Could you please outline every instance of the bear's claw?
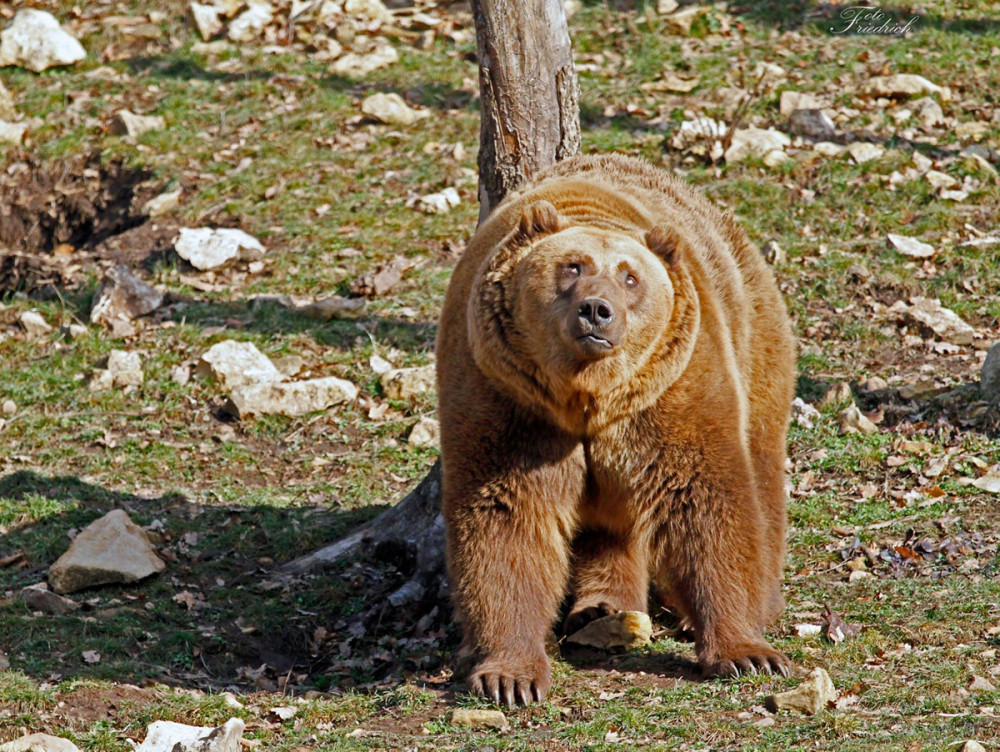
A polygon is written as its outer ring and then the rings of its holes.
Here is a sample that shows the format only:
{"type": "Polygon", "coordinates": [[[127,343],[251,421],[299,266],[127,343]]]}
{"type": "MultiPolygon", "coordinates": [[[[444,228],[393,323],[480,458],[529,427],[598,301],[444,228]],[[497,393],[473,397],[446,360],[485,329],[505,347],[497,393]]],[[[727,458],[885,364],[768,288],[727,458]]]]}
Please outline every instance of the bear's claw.
{"type": "Polygon", "coordinates": [[[551,683],[551,671],[546,661],[544,666],[538,665],[534,671],[524,666],[521,670],[514,670],[498,661],[484,661],[467,678],[466,685],[470,692],[484,696],[499,705],[506,705],[509,709],[521,705],[526,706],[532,703],[544,700],[551,683]]]}
{"type": "Polygon", "coordinates": [[[706,677],[736,678],[742,675],[773,674],[780,674],[787,677],[790,673],[791,663],[786,656],[765,644],[748,646],[740,650],[729,651],[713,660],[700,660],[702,675],[706,677]]]}

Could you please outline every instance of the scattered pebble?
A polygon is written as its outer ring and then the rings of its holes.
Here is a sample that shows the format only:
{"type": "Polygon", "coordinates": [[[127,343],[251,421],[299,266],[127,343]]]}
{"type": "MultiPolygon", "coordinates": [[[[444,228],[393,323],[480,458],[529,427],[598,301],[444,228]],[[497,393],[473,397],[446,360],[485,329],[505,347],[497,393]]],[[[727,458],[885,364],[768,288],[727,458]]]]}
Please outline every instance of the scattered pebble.
{"type": "Polygon", "coordinates": [[[182,228],[174,244],[178,254],[199,270],[209,270],[218,268],[235,259],[250,261],[260,259],[265,254],[265,248],[258,240],[241,230],[233,228],[182,228]]]}
{"type": "Polygon", "coordinates": [[[407,126],[429,116],[429,112],[425,110],[418,111],[410,107],[398,93],[377,93],[363,99],[361,106],[362,113],[385,124],[400,126],[407,126]]]}
{"type": "Polygon", "coordinates": [[[883,155],[885,148],[880,145],[866,142],[856,142],[848,145],[847,150],[856,164],[860,164],[877,159],[883,155]]]}
{"type": "Polygon", "coordinates": [[[455,188],[448,187],[439,192],[421,196],[416,203],[416,208],[421,211],[428,214],[441,214],[446,213],[460,204],[461,200],[459,195],[455,188]]]}
{"type": "Polygon", "coordinates": [[[602,649],[624,648],[631,649],[648,644],[652,636],[652,623],[648,614],[638,611],[625,611],[595,619],[581,629],[566,638],[567,642],[602,649]]]}
{"type": "Polygon", "coordinates": [[[137,138],[148,132],[155,130],[162,130],[166,128],[166,122],[164,116],[152,115],[139,115],[123,108],[116,113],[111,123],[111,132],[116,135],[126,135],[133,138],[137,138]]]}
{"type": "Polygon", "coordinates": [[[432,364],[418,367],[392,369],[382,375],[380,380],[384,394],[387,398],[397,400],[407,400],[418,395],[433,391],[436,387],[436,367],[432,364]]]}
{"type": "Polygon", "coordinates": [[[915,258],[928,258],[933,257],[936,252],[933,246],[911,237],[890,233],[887,237],[889,245],[902,254],[908,256],[915,258]]]}
{"type": "Polygon", "coordinates": [[[466,726],[474,728],[503,728],[509,724],[503,712],[497,710],[475,709],[457,708],[451,712],[449,720],[451,724],[458,726],[466,726]]]}
{"type": "Polygon", "coordinates": [[[42,337],[53,331],[53,327],[36,311],[26,311],[20,315],[19,321],[26,334],[27,339],[31,340],[42,337]]]}
{"type": "Polygon", "coordinates": [[[769,696],[765,701],[767,708],[773,712],[784,710],[796,711],[812,715],[826,708],[837,700],[838,693],[828,673],[822,668],[815,668],[807,676],[799,686],[792,690],[769,696]]]}
{"type": "Polygon", "coordinates": [[[878,426],[864,415],[856,405],[853,404],[838,414],[838,422],[841,426],[843,433],[850,433],[873,434],[878,432],[878,426]]]}
{"type": "Polygon", "coordinates": [[[424,416],[422,416],[411,430],[407,438],[407,442],[411,445],[417,447],[437,447],[440,443],[440,424],[437,420],[424,416]]]}

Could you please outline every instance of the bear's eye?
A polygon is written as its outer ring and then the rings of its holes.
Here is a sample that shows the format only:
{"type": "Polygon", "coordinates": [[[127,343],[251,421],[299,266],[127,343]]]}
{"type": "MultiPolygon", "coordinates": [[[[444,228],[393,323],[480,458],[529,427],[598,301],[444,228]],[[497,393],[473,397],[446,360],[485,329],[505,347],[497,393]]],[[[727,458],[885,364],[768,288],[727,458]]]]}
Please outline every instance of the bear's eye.
{"type": "Polygon", "coordinates": [[[637,277],[631,274],[627,274],[625,280],[625,284],[629,287],[635,287],[638,283],[637,277]]]}
{"type": "Polygon", "coordinates": [[[581,265],[578,263],[569,263],[565,268],[565,272],[567,276],[571,276],[576,277],[580,276],[581,272],[581,265]]]}

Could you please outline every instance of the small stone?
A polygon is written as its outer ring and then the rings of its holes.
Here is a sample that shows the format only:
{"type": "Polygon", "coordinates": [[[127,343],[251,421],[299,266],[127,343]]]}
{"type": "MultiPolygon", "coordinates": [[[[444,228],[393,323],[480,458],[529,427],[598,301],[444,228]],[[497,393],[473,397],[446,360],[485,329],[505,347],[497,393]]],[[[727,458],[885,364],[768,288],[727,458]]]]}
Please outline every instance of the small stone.
{"type": "Polygon", "coordinates": [[[367,300],[363,297],[347,298],[337,295],[327,297],[317,300],[298,309],[303,315],[317,320],[326,321],[336,318],[355,318],[364,312],[367,300]]]}
{"type": "Polygon", "coordinates": [[[657,12],[661,15],[666,15],[675,12],[679,6],[677,0],[657,0],[657,12]]]}
{"type": "Polygon", "coordinates": [[[358,388],[350,382],[336,377],[325,377],[301,381],[248,384],[232,389],[225,409],[241,419],[253,415],[266,415],[277,414],[294,417],[326,409],[334,405],[352,401],[357,398],[358,388]]]}
{"type": "Polygon", "coordinates": [[[246,723],[238,718],[233,718],[217,728],[190,726],[178,723],[165,721],[156,721],[148,726],[146,739],[136,748],[136,752],[240,752],[242,736],[246,723]]]}
{"type": "Polygon", "coordinates": [[[822,631],[822,626],[817,624],[811,624],[804,623],[795,625],[794,624],[797,636],[802,637],[819,636],[822,631]]]}
{"type": "Polygon", "coordinates": [[[924,97],[912,102],[911,107],[917,119],[923,128],[928,129],[944,124],[945,120],[943,111],[936,101],[929,97],[924,97]]]}
{"type": "Polygon", "coordinates": [[[95,293],[90,316],[90,322],[110,327],[118,320],[128,321],[151,313],[159,308],[163,303],[164,295],[131,272],[126,266],[119,264],[112,268],[102,280],[95,293]]]}
{"type": "Polygon", "coordinates": [[[838,382],[831,385],[825,393],[820,403],[823,407],[837,405],[849,402],[853,403],[853,393],[849,384],[845,382],[838,382]]]}
{"type": "Polygon", "coordinates": [[[174,245],[177,254],[200,270],[209,270],[218,268],[235,259],[250,261],[259,259],[265,254],[265,248],[258,240],[241,230],[232,228],[181,228],[174,245]]]}
{"type": "Polygon", "coordinates": [[[416,206],[420,211],[430,214],[441,214],[449,212],[452,208],[457,207],[461,202],[460,197],[454,187],[448,187],[439,192],[422,196],[416,201],[416,206]]]}
{"type": "Polygon", "coordinates": [[[53,327],[36,311],[26,311],[20,315],[19,321],[26,334],[27,340],[36,339],[44,336],[53,331],[53,327]]]}
{"type": "Polygon", "coordinates": [[[400,400],[407,400],[418,395],[433,391],[436,387],[436,370],[434,364],[416,367],[393,369],[383,374],[380,379],[384,395],[389,399],[400,400]]]}
{"type": "Polygon", "coordinates": [[[938,190],[951,188],[959,184],[957,179],[946,173],[932,169],[927,171],[924,177],[931,186],[938,190]]]}
{"type": "Polygon", "coordinates": [[[0,120],[0,145],[6,144],[16,146],[21,145],[28,128],[28,123],[13,123],[0,120]]]}
{"type": "Polygon", "coordinates": [[[137,138],[152,130],[161,130],[167,127],[164,116],[152,115],[146,116],[136,114],[125,108],[116,113],[111,123],[111,132],[116,135],[126,135],[133,138],[137,138]]]}
{"type": "MultiPolygon", "coordinates": [[[[992,345],[988,351],[986,358],[981,368],[980,379],[981,391],[984,398],[991,402],[1000,402],[1000,341],[992,345]]],[[[6,414],[6,405],[4,410],[6,414]]]]}
{"type": "Polygon", "coordinates": [[[813,145],[813,151],[830,158],[834,158],[841,155],[846,149],[846,147],[830,142],[818,142],[813,145]]]}
{"type": "Polygon", "coordinates": [[[792,132],[814,140],[824,140],[835,136],[835,127],[833,122],[821,109],[796,109],[789,117],[789,126],[792,132]]]}
{"type": "Polygon", "coordinates": [[[224,692],[220,695],[227,707],[234,710],[240,710],[245,708],[244,704],[238,699],[236,695],[231,692],[224,692]]]}
{"type": "Polygon", "coordinates": [[[973,740],[967,740],[958,750],[958,752],[987,752],[985,747],[977,741],[973,740]]]}
{"type": "Polygon", "coordinates": [[[894,74],[896,75],[874,77],[865,83],[862,89],[865,93],[875,96],[892,97],[912,96],[923,94],[943,94],[945,90],[922,76],[911,74],[894,74]]]}
{"type": "Polygon", "coordinates": [[[39,583],[24,588],[20,591],[19,596],[31,610],[56,615],[63,615],[77,610],[81,607],[79,603],[50,591],[46,583],[39,583]]]}
{"type": "Polygon", "coordinates": [[[171,380],[178,385],[185,385],[190,381],[191,369],[187,364],[182,364],[175,367],[171,372],[171,380]]]}
{"type": "Polygon", "coordinates": [[[274,10],[270,4],[265,2],[251,2],[246,10],[240,14],[230,22],[227,32],[227,36],[231,41],[245,43],[252,42],[261,36],[266,28],[272,21],[274,17],[274,10]]]}
{"type": "Polygon", "coordinates": [[[796,424],[803,428],[810,429],[814,427],[814,421],[820,418],[821,414],[817,409],[805,402],[800,398],[796,397],[791,404],[791,414],[796,424]]]}
{"type": "Polygon", "coordinates": [[[851,571],[848,580],[851,583],[855,583],[862,580],[870,578],[873,576],[870,572],[858,569],[851,571]]]}
{"type": "Polygon", "coordinates": [[[567,642],[602,649],[622,648],[631,649],[648,644],[652,636],[652,623],[648,614],[637,611],[624,611],[618,613],[595,619],[573,634],[567,637],[567,642]]]}
{"type": "Polygon", "coordinates": [[[233,340],[225,340],[210,347],[201,357],[196,368],[196,375],[200,378],[214,378],[223,390],[231,390],[241,386],[272,383],[283,380],[282,375],[267,356],[259,351],[253,343],[233,340]]]}
{"type": "Polygon", "coordinates": [[[13,400],[9,399],[5,399],[2,404],[1,410],[3,415],[9,417],[13,415],[17,412],[17,405],[13,400]]]}
{"type": "Polygon", "coordinates": [[[144,204],[142,208],[143,213],[150,217],[156,217],[164,215],[177,208],[180,203],[181,189],[178,188],[172,191],[162,193],[151,199],[144,204]]]}
{"type": "Polygon", "coordinates": [[[898,393],[900,397],[905,400],[910,400],[931,394],[937,390],[935,383],[932,379],[924,379],[911,384],[907,384],[899,388],[898,393]]]}
{"type": "Polygon", "coordinates": [[[128,516],[123,510],[113,510],[88,526],[74,538],[69,548],[48,570],[48,581],[54,591],[61,594],[71,593],[89,587],[112,583],[129,583],[136,582],[164,570],[166,565],[155,553],[144,532],[128,516]]]}
{"type": "Polygon", "coordinates": [[[859,387],[860,391],[867,393],[877,392],[887,390],[889,386],[888,382],[884,379],[878,376],[870,376],[860,382],[859,387]]]}
{"type": "Polygon", "coordinates": [[[0,67],[14,65],[24,67],[37,73],[52,67],[72,65],[84,59],[87,53],[78,40],[61,28],[58,21],[50,13],[35,9],[20,9],[0,34],[0,67]]]}
{"type": "Polygon", "coordinates": [[[838,423],[841,425],[843,433],[850,433],[873,434],[878,432],[878,427],[869,419],[863,414],[857,406],[853,404],[838,414],[838,423]]]}
{"type": "Polygon", "coordinates": [[[765,701],[767,708],[773,712],[784,710],[797,711],[812,715],[826,708],[837,700],[838,693],[828,673],[823,668],[817,668],[810,672],[800,685],[792,690],[767,697],[765,701]]]}
{"type": "Polygon", "coordinates": [[[34,733],[4,744],[0,744],[0,752],[82,752],[77,746],[67,739],[42,733],[34,733]]]}
{"type": "Polygon", "coordinates": [[[991,127],[989,123],[983,122],[964,122],[959,124],[954,128],[955,135],[962,139],[967,139],[975,141],[980,141],[991,132],[991,127]]]}
{"type": "Polygon", "coordinates": [[[269,714],[275,717],[279,721],[285,721],[290,720],[298,714],[299,710],[298,708],[289,706],[273,707],[269,710],[269,714]]]}
{"type": "Polygon", "coordinates": [[[751,157],[765,158],[771,151],[783,151],[784,147],[789,146],[792,142],[787,135],[773,129],[761,129],[753,127],[734,131],[731,144],[725,153],[725,158],[728,163],[737,163],[751,157]]]}
{"type": "Polygon", "coordinates": [[[421,119],[428,117],[429,112],[425,110],[419,111],[412,109],[401,96],[395,93],[376,93],[364,99],[361,105],[362,112],[366,115],[385,124],[400,126],[408,126],[421,119]]]}
{"type": "Polygon", "coordinates": [[[287,378],[291,378],[301,372],[305,366],[305,360],[302,356],[295,354],[289,355],[277,358],[272,361],[278,371],[287,378]]]}
{"type": "Polygon", "coordinates": [[[683,120],[671,136],[670,145],[675,149],[684,150],[699,142],[717,140],[723,138],[728,131],[728,126],[723,122],[707,117],[698,117],[691,120],[683,120]]]}
{"type": "Polygon", "coordinates": [[[2,81],[0,79],[0,120],[7,121],[14,120],[17,116],[17,111],[13,97],[2,81]]]}
{"type": "Polygon", "coordinates": [[[934,164],[932,160],[919,152],[914,151],[911,160],[914,166],[920,173],[924,174],[931,170],[934,164]]]}
{"type": "Polygon", "coordinates": [[[918,297],[911,299],[911,304],[906,310],[906,316],[917,323],[928,328],[943,341],[958,345],[971,345],[975,337],[975,330],[950,309],[941,306],[940,300],[918,297]]]}
{"type": "Polygon", "coordinates": [[[189,6],[193,19],[201,37],[206,42],[221,31],[223,27],[223,23],[221,17],[223,12],[222,9],[214,5],[203,4],[192,1],[189,6]]]}
{"type": "Polygon", "coordinates": [[[476,728],[503,728],[509,724],[503,712],[496,710],[458,708],[452,711],[449,720],[452,725],[476,728]]]}
{"type": "Polygon", "coordinates": [[[347,15],[361,20],[374,21],[385,23],[391,22],[394,18],[381,0],[347,0],[344,4],[344,11],[347,15]]]}
{"type": "Polygon", "coordinates": [[[887,237],[889,245],[901,254],[915,258],[929,258],[934,256],[936,252],[933,246],[911,237],[890,233],[887,237]]]}
{"type": "Polygon", "coordinates": [[[440,423],[436,420],[425,416],[420,418],[411,431],[406,441],[411,445],[417,447],[435,447],[439,446],[440,440],[440,423]]]}
{"type": "Polygon", "coordinates": [[[376,70],[398,62],[399,54],[395,48],[379,36],[374,51],[365,54],[349,53],[339,58],[331,65],[330,70],[333,74],[356,79],[363,78],[376,70]]]}
{"type": "Polygon", "coordinates": [[[785,91],[780,94],[779,107],[780,114],[785,117],[790,117],[795,110],[818,110],[823,107],[823,103],[813,94],[809,92],[785,91]]]}
{"type": "Polygon", "coordinates": [[[787,78],[787,72],[782,66],[769,62],[763,61],[756,64],[750,75],[755,82],[766,85],[773,85],[778,83],[787,78]]]}
{"type": "Polygon", "coordinates": [[[994,684],[987,679],[974,674],[968,688],[970,692],[993,692],[997,690],[994,684]]]}
{"type": "Polygon", "coordinates": [[[111,377],[112,386],[119,387],[142,384],[144,380],[140,357],[138,353],[119,350],[114,350],[108,355],[107,370],[111,377]]]}
{"type": "Polygon", "coordinates": [[[849,145],[847,149],[856,164],[860,164],[877,159],[884,153],[884,147],[876,144],[865,142],[856,142],[849,145]]]}

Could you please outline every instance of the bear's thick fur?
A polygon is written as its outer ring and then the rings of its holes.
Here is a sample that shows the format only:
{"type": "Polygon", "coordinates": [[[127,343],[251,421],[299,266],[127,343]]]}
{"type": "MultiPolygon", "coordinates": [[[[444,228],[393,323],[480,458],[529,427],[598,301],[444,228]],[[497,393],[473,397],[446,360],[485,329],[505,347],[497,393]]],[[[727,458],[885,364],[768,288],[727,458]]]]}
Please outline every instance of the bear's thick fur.
{"type": "Polygon", "coordinates": [[[526,704],[545,696],[552,678],[545,642],[567,592],[572,599],[565,627],[573,630],[599,615],[620,610],[646,610],[650,584],[693,630],[700,669],[706,676],[789,670],[789,660],[763,640],[764,627],[784,608],[779,584],[784,560],[786,431],[794,382],[794,344],[786,311],[769,268],[732,218],[659,168],[634,158],[582,156],[559,163],[501,203],[475,234],[454,273],[443,308],[437,350],[443,469],[443,506],[452,592],[464,636],[460,656],[468,667],[468,687],[500,702],[526,704]]]}

